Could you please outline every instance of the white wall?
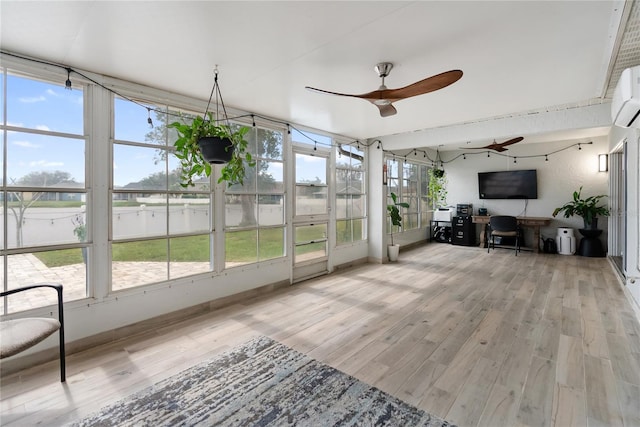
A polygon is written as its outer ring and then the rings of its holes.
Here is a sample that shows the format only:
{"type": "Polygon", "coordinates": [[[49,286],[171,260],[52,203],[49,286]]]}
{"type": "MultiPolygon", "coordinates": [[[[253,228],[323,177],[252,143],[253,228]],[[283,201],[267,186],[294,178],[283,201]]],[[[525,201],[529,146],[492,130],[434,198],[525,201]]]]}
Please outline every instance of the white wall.
{"type": "MultiPolygon", "coordinates": [[[[573,191],[578,190],[580,186],[584,187],[582,194],[588,196],[608,193],[607,173],[597,172],[597,155],[608,152],[608,142],[606,137],[593,138],[593,144],[582,144],[580,151],[576,146],[549,156],[546,162],[544,157],[526,158],[517,158],[515,164],[513,158],[502,157],[496,154],[487,155],[483,150],[480,154],[468,155],[466,160],[461,157],[444,165],[449,182],[448,187],[448,203],[454,205],[460,203],[472,203],[475,215],[480,207],[488,208],[488,214],[499,214],[541,217],[551,217],[553,210],[571,199],[573,191]],[[479,200],[478,191],[477,172],[515,170],[536,168],[538,183],[538,199],[528,201],[520,200],[479,200]]],[[[534,156],[547,154],[580,141],[528,144],[524,143],[512,146],[504,154],[511,156],[534,156]]],[[[555,237],[558,227],[570,227],[576,229],[576,235],[580,237],[577,229],[583,228],[582,218],[574,217],[566,219],[561,214],[552,221],[551,227],[541,228],[541,234],[545,237],[555,237]]],[[[464,151],[448,151],[440,154],[446,163],[464,151]]],[[[601,240],[605,246],[607,223],[606,218],[599,218],[599,228],[604,230],[601,240]]],[[[532,246],[532,233],[529,229],[529,234],[525,238],[527,245],[532,246]]]]}

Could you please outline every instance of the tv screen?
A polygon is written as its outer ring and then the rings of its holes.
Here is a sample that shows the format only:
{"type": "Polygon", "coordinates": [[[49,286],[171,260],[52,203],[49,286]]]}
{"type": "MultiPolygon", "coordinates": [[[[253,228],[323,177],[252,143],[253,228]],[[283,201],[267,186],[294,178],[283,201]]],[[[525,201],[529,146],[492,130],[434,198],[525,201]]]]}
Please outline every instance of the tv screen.
{"type": "Polygon", "coordinates": [[[480,199],[537,199],[537,177],[536,170],[518,170],[514,171],[478,172],[479,196],[480,199]]]}

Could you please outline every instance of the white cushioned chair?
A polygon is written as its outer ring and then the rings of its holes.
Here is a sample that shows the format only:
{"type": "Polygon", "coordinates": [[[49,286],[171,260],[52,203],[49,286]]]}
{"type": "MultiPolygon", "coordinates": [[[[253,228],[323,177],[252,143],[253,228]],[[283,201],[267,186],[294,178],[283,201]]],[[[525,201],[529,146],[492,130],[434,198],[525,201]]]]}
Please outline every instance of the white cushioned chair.
{"type": "Polygon", "coordinates": [[[42,341],[57,331],[59,331],[59,354],[60,360],[61,382],[66,382],[65,348],[64,337],[63,303],[62,294],[63,288],[61,284],[51,283],[42,283],[22,287],[0,292],[0,297],[3,297],[33,289],[47,287],[57,290],[58,319],[42,317],[43,318],[20,318],[0,321],[0,360],[17,354],[33,346],[42,341]]]}

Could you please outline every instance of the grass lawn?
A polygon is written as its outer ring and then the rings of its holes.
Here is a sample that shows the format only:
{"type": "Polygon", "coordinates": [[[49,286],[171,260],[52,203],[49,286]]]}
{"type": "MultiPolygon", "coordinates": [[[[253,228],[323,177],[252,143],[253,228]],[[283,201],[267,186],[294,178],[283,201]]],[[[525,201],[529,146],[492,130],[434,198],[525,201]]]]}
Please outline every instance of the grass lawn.
{"type": "MultiPolygon", "coordinates": [[[[210,257],[209,248],[209,234],[199,236],[179,237],[168,239],[159,239],[136,242],[116,243],[112,245],[112,261],[144,262],[167,262],[167,242],[169,241],[171,254],[170,258],[172,262],[208,262],[210,257]]],[[[231,232],[227,232],[225,236],[225,251],[226,261],[233,262],[251,262],[257,259],[264,260],[282,257],[285,251],[284,228],[259,229],[260,242],[258,246],[258,231],[254,230],[231,232]]],[[[48,267],[56,267],[83,262],[81,248],[34,253],[34,255],[48,267]]],[[[318,233],[325,229],[321,225],[314,227],[305,227],[300,231],[299,240],[318,238],[318,233]]],[[[296,248],[298,255],[319,249],[314,244],[296,248]]],[[[344,229],[345,223],[341,221],[340,225],[344,229]]]]}

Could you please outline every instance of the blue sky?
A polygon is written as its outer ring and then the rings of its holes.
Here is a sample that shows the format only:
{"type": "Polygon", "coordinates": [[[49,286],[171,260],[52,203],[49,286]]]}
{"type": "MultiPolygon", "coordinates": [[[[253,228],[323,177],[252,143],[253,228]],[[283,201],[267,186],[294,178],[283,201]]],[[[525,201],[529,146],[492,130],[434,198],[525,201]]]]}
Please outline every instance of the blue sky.
{"type": "MultiPolygon", "coordinates": [[[[65,133],[83,136],[83,91],[76,89],[66,90],[63,81],[58,84],[51,84],[9,75],[7,79],[7,125],[30,129],[65,133]]],[[[61,170],[70,173],[76,182],[85,182],[84,139],[44,135],[28,132],[12,132],[7,133],[7,178],[9,183],[32,172],[61,170]]],[[[164,172],[164,164],[159,161],[158,150],[153,148],[129,146],[117,144],[113,150],[114,168],[114,186],[121,186],[137,181],[153,173],[164,172]]],[[[148,123],[149,112],[146,107],[116,97],[115,108],[115,136],[117,140],[145,142],[145,135],[153,129],[148,123]]],[[[298,160],[298,180],[314,180],[316,176],[323,177],[323,168],[325,164],[322,159],[305,156],[298,160]]],[[[326,149],[331,142],[330,138],[308,132],[304,133],[319,142],[318,149],[326,149]]],[[[297,141],[313,145],[312,141],[292,128],[292,138],[297,141]]],[[[282,171],[272,167],[270,171],[277,180],[282,178],[282,171]]],[[[169,170],[175,169],[178,164],[177,159],[170,155],[169,170]]],[[[160,125],[153,111],[150,111],[154,126],[160,125]]]]}

